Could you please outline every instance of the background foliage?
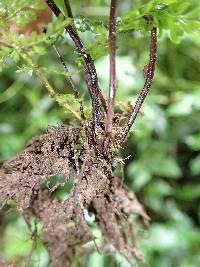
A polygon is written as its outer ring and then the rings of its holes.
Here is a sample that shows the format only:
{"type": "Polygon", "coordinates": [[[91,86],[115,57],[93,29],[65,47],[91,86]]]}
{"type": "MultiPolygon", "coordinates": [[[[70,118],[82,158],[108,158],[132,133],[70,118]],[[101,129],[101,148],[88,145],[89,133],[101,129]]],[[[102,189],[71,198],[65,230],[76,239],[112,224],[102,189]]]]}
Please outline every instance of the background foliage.
{"type": "MultiPolygon", "coordinates": [[[[139,243],[146,256],[147,263],[138,266],[169,267],[200,267],[200,233],[199,229],[200,219],[200,127],[199,119],[200,113],[200,39],[199,35],[200,25],[198,16],[200,9],[198,0],[176,0],[156,1],[127,0],[119,2],[118,33],[118,48],[117,67],[118,89],[117,96],[118,106],[123,107],[129,101],[134,101],[143,83],[144,78],[141,71],[148,60],[148,50],[149,38],[148,25],[142,17],[147,14],[153,16],[156,23],[159,27],[159,41],[158,60],[154,82],[151,91],[140,115],[137,120],[122,152],[124,158],[128,157],[125,169],[125,182],[137,195],[146,208],[152,220],[151,228],[145,231],[141,226],[139,243]]],[[[32,75],[32,70],[22,63],[16,52],[12,54],[0,46],[1,63],[5,65],[0,74],[0,160],[9,159],[23,148],[30,137],[42,133],[48,124],[75,123],[70,114],[65,112],[49,96],[36,77],[32,75]]],[[[72,5],[76,18],[75,23],[95,61],[101,85],[107,95],[108,89],[108,47],[107,42],[109,1],[95,0],[78,1],[72,0],[72,5]]],[[[48,38],[53,38],[56,42],[84,98],[85,103],[89,103],[81,71],[82,62],[74,50],[73,44],[64,33],[58,38],[65,24],[61,21],[53,24],[48,30],[48,37],[35,36],[35,43],[31,48],[29,52],[43,68],[47,75],[59,92],[71,92],[69,86],[66,82],[61,65],[51,48],[48,38]]],[[[22,219],[14,212],[8,214],[4,212],[0,218],[0,259],[9,259],[22,258],[29,253],[31,246],[30,234],[22,219]]],[[[87,266],[128,266],[119,255],[115,255],[117,263],[113,263],[110,257],[101,255],[96,252],[90,255],[87,266]]],[[[39,243],[33,258],[31,266],[48,266],[48,255],[43,245],[39,243]]],[[[15,44],[26,41],[17,39],[16,35],[12,39],[15,44]]],[[[78,259],[74,259],[72,266],[77,266],[78,259]]],[[[4,0],[0,5],[9,2],[4,0]]],[[[56,0],[62,6],[62,1],[56,0]]],[[[23,17],[21,23],[27,19],[23,17]]]]}

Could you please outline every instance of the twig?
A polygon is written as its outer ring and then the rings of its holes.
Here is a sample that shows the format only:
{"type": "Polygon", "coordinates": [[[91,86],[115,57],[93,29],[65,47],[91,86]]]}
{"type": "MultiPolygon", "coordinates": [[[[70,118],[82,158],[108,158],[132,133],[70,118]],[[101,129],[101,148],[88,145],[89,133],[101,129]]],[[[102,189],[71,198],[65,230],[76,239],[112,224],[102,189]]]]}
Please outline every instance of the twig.
{"type": "Polygon", "coordinates": [[[67,11],[68,17],[73,18],[73,15],[72,10],[70,5],[70,1],[68,0],[64,0],[65,6],[67,11]]]}
{"type": "MultiPolygon", "coordinates": [[[[85,63],[85,69],[87,78],[87,82],[88,90],[89,90],[92,102],[92,103],[93,124],[95,133],[97,136],[100,130],[100,115],[99,96],[99,92],[98,79],[94,63],[89,53],[88,54],[81,39],[76,31],[73,26],[69,24],[65,28],[68,33],[75,44],[77,51],[82,57],[85,63]]],[[[61,12],[53,1],[54,0],[46,0],[47,4],[55,15],[58,16],[62,13],[61,12]]]]}
{"type": "Polygon", "coordinates": [[[151,35],[150,54],[150,58],[149,62],[147,66],[146,78],[144,86],[139,96],[138,97],[134,107],[129,118],[127,125],[124,127],[123,132],[123,140],[125,139],[129,132],[131,127],[133,124],[138,114],[147,95],[151,87],[154,75],[155,67],[157,56],[157,28],[155,27],[153,27],[151,31],[151,35]]]}
{"type": "Polygon", "coordinates": [[[110,77],[109,88],[109,95],[108,104],[107,119],[105,127],[105,133],[108,138],[110,134],[112,129],[114,110],[114,108],[116,89],[116,12],[117,0],[111,0],[110,12],[109,27],[109,40],[110,60],[110,72],[109,79],[110,77]]]}
{"type": "MultiPolygon", "coordinates": [[[[60,60],[62,64],[65,71],[68,72],[69,72],[69,71],[66,64],[65,63],[63,58],[62,57],[55,44],[52,44],[52,46],[56,54],[60,60]]],[[[69,77],[65,77],[66,79],[70,84],[73,89],[75,95],[77,99],[80,99],[80,95],[78,90],[77,90],[74,82],[71,76],[67,76],[69,77]]],[[[80,113],[82,118],[85,119],[84,113],[83,104],[81,100],[79,100],[80,106],[80,113]]]]}

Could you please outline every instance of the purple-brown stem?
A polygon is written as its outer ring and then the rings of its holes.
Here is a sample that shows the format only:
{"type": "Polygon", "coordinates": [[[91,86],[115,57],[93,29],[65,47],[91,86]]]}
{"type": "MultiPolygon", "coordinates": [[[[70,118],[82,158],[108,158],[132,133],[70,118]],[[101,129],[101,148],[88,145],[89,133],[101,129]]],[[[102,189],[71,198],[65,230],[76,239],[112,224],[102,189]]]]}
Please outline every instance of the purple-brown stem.
{"type": "MultiPolygon", "coordinates": [[[[103,108],[104,108],[105,112],[107,112],[107,105],[106,100],[104,96],[103,92],[100,87],[99,85],[99,98],[103,108]]],[[[68,17],[72,18],[74,17],[73,14],[71,7],[70,2],[69,0],[64,0],[65,6],[67,11],[68,17]]],[[[87,80],[86,74],[85,73],[84,78],[87,80]]]]}
{"type": "Polygon", "coordinates": [[[149,91],[152,84],[153,79],[154,75],[155,68],[157,56],[157,28],[155,27],[153,27],[151,31],[151,35],[150,54],[150,59],[148,65],[147,64],[146,78],[144,86],[139,96],[138,97],[134,107],[129,118],[127,125],[124,127],[123,132],[124,137],[123,135],[124,140],[128,134],[138,114],[147,95],[149,91]]]}
{"type": "Polygon", "coordinates": [[[110,10],[109,29],[109,40],[110,60],[110,71],[109,80],[110,78],[109,85],[109,94],[108,103],[107,118],[105,128],[105,133],[108,138],[112,130],[113,119],[116,90],[116,14],[117,0],[111,0],[110,10]]]}
{"type": "MultiPolygon", "coordinates": [[[[87,78],[87,84],[90,95],[91,96],[92,104],[93,124],[95,133],[97,136],[100,129],[100,115],[99,96],[99,92],[98,79],[94,63],[89,53],[87,53],[86,48],[85,48],[83,43],[77,32],[72,25],[68,24],[65,28],[68,33],[73,41],[74,41],[77,51],[82,57],[85,63],[85,70],[87,78]]],[[[61,12],[54,2],[53,0],[46,0],[47,4],[55,15],[58,16],[62,13],[61,12]]]]}

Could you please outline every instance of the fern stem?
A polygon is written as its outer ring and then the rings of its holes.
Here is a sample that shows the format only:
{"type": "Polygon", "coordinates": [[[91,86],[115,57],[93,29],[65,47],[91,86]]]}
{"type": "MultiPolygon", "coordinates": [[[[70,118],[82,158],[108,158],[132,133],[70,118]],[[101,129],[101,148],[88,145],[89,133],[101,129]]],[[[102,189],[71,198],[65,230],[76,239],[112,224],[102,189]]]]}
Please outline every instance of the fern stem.
{"type": "Polygon", "coordinates": [[[71,7],[70,2],[69,0],[64,0],[65,6],[67,11],[68,17],[73,18],[73,15],[71,7]]]}
{"type": "Polygon", "coordinates": [[[116,14],[117,0],[111,0],[110,10],[109,29],[109,39],[110,59],[110,71],[109,80],[110,78],[109,87],[109,97],[108,102],[107,119],[105,127],[105,133],[108,138],[112,130],[113,119],[114,113],[114,107],[116,91],[116,14]]]}
{"type": "Polygon", "coordinates": [[[128,122],[126,126],[124,127],[123,132],[123,140],[125,139],[129,132],[131,127],[133,124],[136,118],[151,87],[154,75],[156,62],[157,56],[157,28],[155,27],[153,27],[151,31],[151,38],[150,51],[150,55],[149,62],[147,66],[146,78],[144,86],[140,93],[138,97],[128,120],[128,122]]]}
{"type": "MultiPolygon", "coordinates": [[[[98,136],[101,129],[100,128],[100,120],[101,112],[99,102],[99,89],[97,73],[91,56],[87,51],[80,37],[77,32],[74,28],[73,25],[69,24],[69,25],[65,27],[66,30],[73,41],[79,54],[83,59],[85,63],[85,68],[87,85],[91,98],[92,102],[92,106],[93,124],[95,135],[98,136]]],[[[45,0],[45,1],[54,14],[58,17],[61,13],[60,9],[57,6],[53,0],[45,0]]]]}

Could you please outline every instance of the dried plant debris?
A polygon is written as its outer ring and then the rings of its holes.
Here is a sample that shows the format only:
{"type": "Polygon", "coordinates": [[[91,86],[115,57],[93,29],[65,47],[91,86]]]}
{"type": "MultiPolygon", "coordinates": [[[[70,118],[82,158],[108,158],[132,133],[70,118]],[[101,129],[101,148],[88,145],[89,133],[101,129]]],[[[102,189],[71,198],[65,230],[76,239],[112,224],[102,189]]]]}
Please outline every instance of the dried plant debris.
{"type": "Polygon", "coordinates": [[[18,210],[24,217],[26,222],[33,216],[42,224],[43,230],[43,240],[49,251],[52,266],[69,266],[74,254],[77,250],[84,251],[82,246],[89,241],[94,240],[91,230],[86,221],[83,209],[86,209],[90,214],[94,214],[95,220],[99,226],[107,243],[111,243],[130,263],[133,255],[139,260],[144,260],[142,253],[136,248],[134,224],[128,220],[131,214],[136,214],[141,217],[145,225],[150,221],[142,206],[131,191],[123,185],[119,179],[113,176],[113,171],[118,160],[117,152],[119,148],[120,140],[120,127],[115,126],[111,140],[111,145],[105,154],[102,150],[101,136],[96,140],[92,134],[92,128],[91,123],[87,122],[83,126],[78,128],[64,125],[47,127],[46,134],[34,138],[28,143],[26,148],[15,157],[4,163],[0,171],[0,198],[2,203],[11,199],[16,201],[18,210]],[[73,180],[73,185],[68,195],[67,199],[61,201],[51,196],[59,186],[66,186],[71,177],[73,180]],[[60,174],[64,175],[65,180],[53,186],[53,188],[48,188],[47,185],[49,178],[60,174]]]}

